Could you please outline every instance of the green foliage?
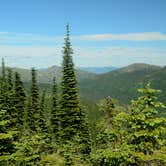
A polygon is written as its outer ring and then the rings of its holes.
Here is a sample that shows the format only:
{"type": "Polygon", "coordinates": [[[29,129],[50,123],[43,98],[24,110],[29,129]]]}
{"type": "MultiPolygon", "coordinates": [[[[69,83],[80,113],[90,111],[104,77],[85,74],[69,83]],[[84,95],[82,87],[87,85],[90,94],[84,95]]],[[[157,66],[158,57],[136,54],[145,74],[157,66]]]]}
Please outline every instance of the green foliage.
{"type": "MultiPolygon", "coordinates": [[[[97,137],[98,145],[99,145],[97,150],[93,151],[92,156],[92,161],[93,165],[110,165],[114,166],[119,165],[136,165],[140,166],[145,165],[149,166],[150,165],[165,165],[165,160],[166,156],[163,151],[165,148],[166,143],[165,140],[165,136],[166,127],[165,129],[166,119],[157,117],[159,107],[166,107],[162,103],[157,101],[156,93],[161,92],[158,90],[152,89],[148,83],[144,89],[140,89],[139,92],[143,94],[136,100],[132,102],[130,109],[124,112],[121,112],[116,115],[111,114],[111,116],[109,116],[107,107],[104,107],[104,111],[107,116],[105,116],[105,123],[101,124],[101,127],[104,126],[106,127],[100,129],[100,133],[97,137]],[[109,125],[108,118],[112,121],[112,125],[109,125]],[[107,124],[106,126],[103,124],[107,124]]],[[[103,110],[103,104],[102,107],[103,110]]]]}
{"type": "Polygon", "coordinates": [[[58,99],[57,90],[57,86],[56,81],[54,76],[53,80],[52,91],[52,95],[51,104],[52,102],[51,111],[50,123],[51,127],[50,125],[51,131],[51,135],[53,142],[58,142],[59,125],[58,116],[57,118],[58,108],[58,99]]]}
{"type": "MultiPolygon", "coordinates": [[[[72,141],[73,137],[73,135],[78,135],[79,133],[80,138],[82,141],[82,143],[87,145],[88,146],[89,139],[87,127],[87,123],[84,111],[85,110],[81,109],[78,92],[77,83],[75,74],[74,65],[72,59],[73,50],[72,50],[70,41],[69,32],[69,25],[67,25],[66,30],[67,28],[67,32],[65,40],[65,45],[63,48],[63,73],[61,85],[61,92],[60,109],[58,112],[58,118],[60,126],[60,137],[62,142],[71,141],[72,141]]],[[[87,151],[90,148],[86,147],[84,151],[87,151]]]]}
{"type": "Polygon", "coordinates": [[[44,90],[41,97],[40,102],[40,113],[39,122],[39,126],[40,132],[44,134],[48,133],[48,128],[46,118],[46,114],[45,99],[45,90],[44,90]]]}
{"type": "Polygon", "coordinates": [[[13,106],[15,107],[16,117],[16,124],[17,122],[16,128],[17,126],[18,131],[23,132],[24,119],[25,109],[25,104],[26,98],[23,82],[21,80],[20,76],[16,71],[15,75],[13,95],[13,106]]]}
{"type": "Polygon", "coordinates": [[[157,161],[161,159],[157,158],[153,159],[154,152],[155,150],[159,151],[159,149],[163,146],[164,146],[163,138],[161,137],[162,133],[164,130],[164,125],[166,122],[165,118],[158,118],[155,116],[159,113],[157,109],[161,107],[165,107],[162,103],[157,101],[157,98],[155,94],[161,92],[158,90],[152,89],[148,83],[147,86],[143,89],[139,89],[139,92],[144,94],[135,101],[132,101],[132,106],[127,119],[128,123],[127,129],[128,135],[127,140],[126,140],[129,145],[132,145],[136,153],[135,159],[139,161],[145,163],[157,162],[157,161]]]}
{"type": "Polygon", "coordinates": [[[63,131],[62,133],[61,131],[61,137],[63,140],[67,140],[71,138],[74,134],[75,135],[81,126],[80,121],[81,107],[80,109],[78,94],[76,77],[75,76],[74,65],[72,60],[72,56],[71,56],[73,53],[70,42],[69,33],[69,27],[67,24],[67,34],[65,40],[65,45],[63,49],[63,65],[62,63],[63,69],[63,73],[61,85],[61,91],[60,109],[58,112],[58,117],[60,124],[60,126],[63,131]]]}
{"type": "Polygon", "coordinates": [[[27,115],[27,120],[26,120],[28,124],[29,129],[33,130],[31,131],[35,131],[39,130],[39,126],[40,112],[39,95],[39,94],[36,78],[36,72],[34,68],[32,68],[31,72],[32,76],[31,83],[31,88],[29,100],[27,111],[28,117],[27,115]]]}
{"type": "Polygon", "coordinates": [[[12,90],[13,84],[12,71],[9,67],[7,70],[7,73],[8,71],[6,80],[8,84],[8,89],[9,91],[12,90]]]}
{"type": "Polygon", "coordinates": [[[59,166],[65,166],[65,158],[58,152],[56,153],[51,154],[43,155],[41,159],[41,164],[43,165],[50,166],[48,165],[59,166]]]}
{"type": "Polygon", "coordinates": [[[45,153],[46,150],[45,147],[46,144],[44,139],[42,138],[44,137],[40,134],[33,134],[25,133],[20,141],[16,143],[16,151],[13,155],[14,162],[17,163],[29,165],[40,165],[40,161],[41,155],[45,153]]]}
{"type": "Polygon", "coordinates": [[[4,83],[6,79],[6,71],[4,59],[2,57],[2,79],[4,83]]]}
{"type": "Polygon", "coordinates": [[[16,132],[8,129],[8,127],[10,124],[10,120],[6,119],[6,115],[7,111],[5,110],[0,110],[0,163],[7,160],[11,159],[11,154],[13,153],[14,147],[13,139],[15,134],[16,134],[16,132]]]}

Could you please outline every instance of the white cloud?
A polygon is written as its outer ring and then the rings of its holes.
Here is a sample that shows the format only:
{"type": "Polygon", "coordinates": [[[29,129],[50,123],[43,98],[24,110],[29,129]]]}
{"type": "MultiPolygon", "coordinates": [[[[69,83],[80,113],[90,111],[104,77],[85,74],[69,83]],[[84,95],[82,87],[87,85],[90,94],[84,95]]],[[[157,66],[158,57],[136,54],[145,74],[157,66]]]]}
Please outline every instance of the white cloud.
{"type": "Polygon", "coordinates": [[[100,34],[84,35],[74,37],[74,39],[79,40],[96,41],[103,41],[118,40],[135,41],[159,41],[166,40],[166,34],[163,34],[159,32],[145,32],[141,33],[136,33],[120,34],[100,34]]]}
{"type": "MultiPolygon", "coordinates": [[[[5,32],[0,32],[0,58],[4,57],[8,65],[13,66],[25,67],[28,68],[33,66],[36,67],[47,67],[53,65],[60,65],[62,60],[62,55],[61,51],[62,49],[63,37],[59,36],[52,36],[37,35],[25,33],[5,32]],[[47,42],[54,44],[56,46],[48,46],[47,42]],[[38,45],[42,42],[42,46],[38,45]]],[[[101,47],[79,46],[74,48],[74,54],[73,56],[76,66],[107,66],[111,65],[116,66],[124,66],[131,63],[140,62],[150,63],[158,65],[166,65],[166,49],[154,48],[128,47],[115,47],[111,46],[101,47]]],[[[76,36],[72,36],[72,41],[83,41],[98,42],[115,40],[136,41],[162,41],[166,40],[166,35],[159,32],[146,32],[142,33],[116,34],[97,34],[76,36]]]]}
{"type": "MultiPolygon", "coordinates": [[[[97,42],[108,41],[116,40],[121,41],[121,40],[128,41],[135,41],[139,42],[144,41],[165,41],[166,39],[166,34],[163,34],[159,32],[145,32],[141,33],[137,33],[119,34],[95,34],[85,35],[75,36],[71,36],[73,42],[74,41],[90,41],[92,42],[99,41],[97,42]]],[[[21,43],[19,44],[32,43],[36,43],[37,44],[39,42],[47,43],[47,42],[55,44],[56,42],[57,44],[63,42],[63,36],[54,36],[40,35],[24,33],[6,32],[0,32],[0,43],[2,44],[7,43],[5,44],[10,44],[17,43],[15,44],[21,43]]]]}
{"type": "Polygon", "coordinates": [[[61,63],[61,51],[60,47],[46,46],[11,46],[5,45],[7,46],[0,46],[0,58],[4,57],[7,65],[17,67],[29,68],[32,67],[46,67],[51,66],[56,64],[60,65],[61,63]]]}
{"type": "MultiPolygon", "coordinates": [[[[118,66],[125,66],[132,63],[136,63],[141,62],[154,64],[159,65],[166,65],[166,49],[152,48],[129,47],[115,47],[111,46],[105,47],[85,47],[87,46],[81,47],[82,46],[78,47],[74,47],[74,53],[73,57],[75,65],[78,66],[111,66],[109,65],[118,66]]],[[[11,66],[15,66],[28,68],[33,67],[41,67],[39,68],[48,67],[54,65],[61,65],[62,61],[62,47],[56,46],[9,46],[5,45],[7,46],[0,46],[0,58],[4,57],[7,65],[11,66]]]]}
{"type": "Polygon", "coordinates": [[[49,42],[53,43],[60,42],[62,41],[63,37],[58,37],[60,36],[53,37],[44,35],[40,35],[27,33],[23,33],[7,32],[0,32],[0,43],[24,43],[22,44],[27,43],[41,42],[45,42],[43,43],[49,42]]]}
{"type": "Polygon", "coordinates": [[[111,66],[109,65],[116,66],[125,66],[129,64],[136,63],[148,63],[152,64],[161,65],[163,66],[166,65],[166,49],[152,48],[131,47],[117,47],[107,46],[109,47],[97,48],[95,47],[77,48],[75,52],[75,56],[74,56],[76,63],[77,61],[80,66],[111,66]]]}

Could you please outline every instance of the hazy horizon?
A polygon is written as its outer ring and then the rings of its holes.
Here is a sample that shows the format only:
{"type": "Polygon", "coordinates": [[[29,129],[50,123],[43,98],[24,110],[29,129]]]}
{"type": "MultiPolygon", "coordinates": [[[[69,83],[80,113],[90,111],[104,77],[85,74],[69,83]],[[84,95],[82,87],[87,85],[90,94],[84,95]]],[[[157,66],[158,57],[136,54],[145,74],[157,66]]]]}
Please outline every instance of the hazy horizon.
{"type": "Polygon", "coordinates": [[[24,68],[36,67],[37,68],[46,68],[55,65],[61,66],[62,60],[62,49],[64,42],[66,22],[69,22],[71,34],[71,41],[74,52],[73,59],[76,67],[77,66],[89,67],[108,66],[123,67],[133,63],[145,63],[162,66],[166,65],[166,10],[166,1],[162,0],[155,0],[147,1],[141,0],[137,1],[129,0],[124,1],[122,0],[93,0],[89,1],[87,0],[81,1],[71,0],[69,4],[64,0],[33,1],[31,0],[24,2],[17,0],[13,1],[7,0],[0,3],[0,17],[1,21],[0,25],[0,58],[4,57],[7,65],[24,68]]]}

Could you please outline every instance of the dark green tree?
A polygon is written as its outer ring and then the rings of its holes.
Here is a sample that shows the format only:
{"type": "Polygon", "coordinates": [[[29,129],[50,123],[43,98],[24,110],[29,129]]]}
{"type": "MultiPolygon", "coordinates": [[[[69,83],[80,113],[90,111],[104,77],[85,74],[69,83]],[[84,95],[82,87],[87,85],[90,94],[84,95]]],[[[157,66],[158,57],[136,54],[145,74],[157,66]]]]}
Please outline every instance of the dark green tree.
{"type": "Polygon", "coordinates": [[[40,112],[39,125],[40,131],[43,133],[48,133],[48,130],[46,118],[46,106],[45,99],[46,95],[45,90],[44,90],[41,96],[40,103],[40,112]]]}
{"type": "MultiPolygon", "coordinates": [[[[161,102],[157,101],[156,93],[161,92],[158,90],[152,89],[148,83],[143,89],[137,90],[142,94],[136,101],[132,101],[131,108],[128,110],[120,112],[114,119],[114,126],[113,130],[115,131],[116,144],[110,140],[110,142],[105,149],[99,150],[97,152],[96,158],[99,164],[102,158],[102,165],[120,165],[141,166],[151,166],[155,165],[164,166],[166,162],[166,156],[164,152],[166,150],[165,133],[166,129],[165,128],[166,120],[163,118],[157,117],[159,108],[165,107],[161,102]]],[[[97,165],[97,162],[93,164],[97,165]]]]}
{"type": "Polygon", "coordinates": [[[5,81],[6,79],[6,70],[5,65],[4,58],[2,58],[2,80],[5,81]]]}
{"type": "MultiPolygon", "coordinates": [[[[6,165],[9,160],[11,159],[11,155],[14,151],[14,142],[13,142],[15,135],[17,132],[13,130],[13,119],[11,110],[11,101],[12,101],[10,97],[11,97],[9,91],[5,91],[4,92],[4,87],[7,87],[7,83],[5,79],[4,78],[0,78],[0,165],[6,165]]],[[[7,88],[5,89],[7,90],[7,88]]],[[[4,69],[5,71],[5,68],[4,69]]]]}
{"type": "Polygon", "coordinates": [[[139,166],[140,165],[148,166],[155,165],[160,165],[161,163],[166,164],[166,155],[163,154],[163,150],[162,150],[165,146],[164,136],[166,129],[165,127],[166,121],[164,118],[157,117],[159,108],[165,108],[164,104],[158,101],[157,102],[157,98],[156,93],[159,93],[161,91],[151,88],[150,84],[147,84],[144,89],[140,89],[138,90],[142,95],[137,100],[133,101],[132,100],[132,105],[131,110],[129,116],[127,116],[127,120],[128,124],[127,129],[128,134],[126,142],[134,149],[133,157],[134,156],[139,166]]]}
{"type": "Polygon", "coordinates": [[[63,61],[62,66],[63,70],[62,71],[63,75],[62,76],[61,89],[60,108],[58,111],[58,119],[60,127],[59,133],[62,146],[64,142],[65,144],[64,149],[66,149],[67,153],[65,153],[65,154],[67,161],[66,165],[70,165],[72,160],[72,157],[79,154],[88,154],[90,151],[90,143],[88,125],[86,117],[85,110],[81,109],[80,101],[79,96],[76,77],[74,66],[72,58],[73,51],[71,47],[69,29],[69,25],[67,25],[66,29],[67,31],[65,39],[65,45],[63,48],[63,61]]]}
{"type": "Polygon", "coordinates": [[[8,84],[8,90],[11,91],[13,87],[13,74],[11,69],[9,67],[7,70],[7,76],[6,80],[8,84]]]}
{"type": "Polygon", "coordinates": [[[15,108],[15,110],[17,115],[16,116],[16,120],[18,131],[23,132],[23,128],[25,115],[25,108],[26,96],[23,83],[20,77],[19,73],[15,72],[14,88],[13,101],[13,105],[15,108]]]}
{"type": "Polygon", "coordinates": [[[59,122],[57,117],[58,107],[58,101],[57,90],[57,86],[55,76],[53,79],[52,91],[51,102],[52,103],[50,116],[50,128],[53,142],[58,141],[58,134],[59,122]]]}
{"type": "Polygon", "coordinates": [[[13,85],[12,70],[10,69],[6,69],[4,59],[2,59],[2,75],[0,89],[1,94],[0,95],[0,109],[5,110],[6,110],[6,117],[9,121],[10,119],[10,124],[9,128],[13,130],[16,130],[16,114],[15,109],[13,105],[13,85]]]}
{"type": "Polygon", "coordinates": [[[27,113],[27,120],[26,120],[29,127],[32,131],[36,131],[39,130],[39,126],[40,112],[40,105],[39,92],[37,84],[36,75],[36,70],[33,68],[32,67],[31,74],[32,74],[31,83],[30,93],[29,100],[30,100],[28,104],[27,113]]]}
{"type": "Polygon", "coordinates": [[[81,126],[80,121],[81,123],[81,108],[80,108],[78,92],[77,83],[74,69],[74,65],[72,59],[73,50],[72,50],[70,41],[69,32],[69,25],[67,25],[67,32],[65,40],[65,45],[63,48],[63,63],[62,65],[63,69],[63,73],[61,85],[61,95],[60,106],[60,110],[58,113],[58,118],[60,122],[60,126],[62,129],[61,136],[63,140],[69,140],[73,137],[72,136],[76,134],[79,130],[81,126]]]}
{"type": "Polygon", "coordinates": [[[1,90],[0,88],[1,92],[1,97],[0,95],[1,104],[4,103],[2,104],[6,103],[6,101],[5,94],[7,89],[6,78],[6,71],[4,59],[2,57],[2,71],[1,76],[2,74],[1,79],[1,90]]]}
{"type": "Polygon", "coordinates": [[[10,120],[7,119],[6,112],[8,111],[0,109],[0,114],[0,165],[5,165],[6,162],[11,159],[11,154],[13,153],[14,149],[14,140],[13,142],[14,136],[16,133],[15,131],[9,130],[10,120]]]}

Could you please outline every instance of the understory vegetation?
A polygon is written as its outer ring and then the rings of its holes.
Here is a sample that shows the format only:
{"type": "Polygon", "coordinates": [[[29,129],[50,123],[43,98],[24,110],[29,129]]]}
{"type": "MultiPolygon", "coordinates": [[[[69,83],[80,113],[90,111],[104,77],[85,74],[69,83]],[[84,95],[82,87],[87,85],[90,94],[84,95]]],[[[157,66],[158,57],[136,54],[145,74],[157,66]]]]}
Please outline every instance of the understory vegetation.
{"type": "Polygon", "coordinates": [[[160,109],[165,110],[165,105],[157,100],[157,96],[160,92],[160,90],[153,89],[149,83],[137,92],[141,94],[136,100],[132,100],[129,106],[120,106],[116,100],[109,96],[96,104],[89,103],[80,99],[72,56],[73,53],[70,41],[69,26],[67,25],[67,31],[65,39],[65,44],[63,48],[62,79],[59,87],[57,84],[55,75],[52,81],[51,94],[44,91],[39,91],[39,89],[36,77],[37,72],[33,67],[31,71],[31,77],[30,88],[26,91],[19,73],[13,71],[5,66],[4,60],[2,60],[2,74],[0,78],[0,166],[74,166],[162,166],[166,165],[166,118],[157,115],[160,109]]]}

